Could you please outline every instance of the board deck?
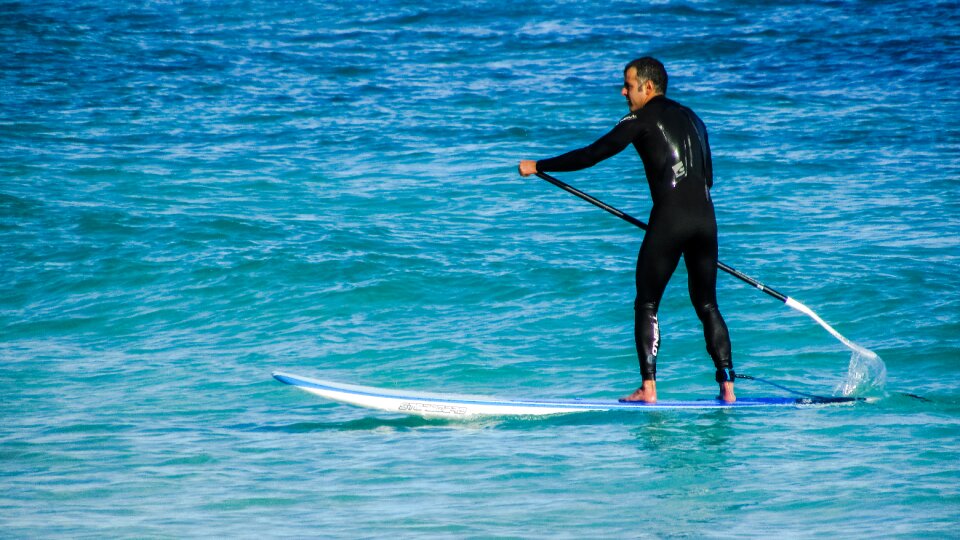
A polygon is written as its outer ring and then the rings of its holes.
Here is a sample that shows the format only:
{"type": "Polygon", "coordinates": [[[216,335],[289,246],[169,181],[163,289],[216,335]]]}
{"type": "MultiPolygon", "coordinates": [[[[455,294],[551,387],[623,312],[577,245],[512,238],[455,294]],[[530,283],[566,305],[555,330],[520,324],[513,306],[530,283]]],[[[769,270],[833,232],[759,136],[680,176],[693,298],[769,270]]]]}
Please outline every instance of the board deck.
{"type": "Polygon", "coordinates": [[[283,372],[274,372],[273,377],[279,381],[333,401],[349,404],[361,407],[424,417],[455,418],[466,418],[488,416],[538,416],[595,411],[643,411],[683,409],[698,410],[765,407],[794,407],[854,403],[860,399],[849,397],[753,397],[739,398],[735,403],[728,403],[718,400],[659,401],[655,403],[625,403],[614,400],[590,399],[514,399],[396,390],[332,382],[283,372]]]}

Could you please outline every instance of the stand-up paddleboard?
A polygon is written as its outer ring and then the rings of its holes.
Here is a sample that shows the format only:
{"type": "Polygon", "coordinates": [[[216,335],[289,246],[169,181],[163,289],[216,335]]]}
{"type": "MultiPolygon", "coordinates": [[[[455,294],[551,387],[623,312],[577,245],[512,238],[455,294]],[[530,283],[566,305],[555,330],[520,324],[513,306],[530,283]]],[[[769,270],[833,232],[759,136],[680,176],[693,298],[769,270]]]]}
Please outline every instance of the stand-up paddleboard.
{"type": "Polygon", "coordinates": [[[466,418],[486,416],[537,416],[594,411],[641,411],[684,409],[701,410],[714,409],[770,407],[793,407],[819,405],[853,403],[862,399],[850,397],[807,397],[801,398],[771,397],[739,398],[735,403],[728,403],[718,400],[660,401],[652,404],[642,403],[625,403],[614,400],[582,399],[507,399],[488,397],[430,393],[379,388],[327,381],[276,371],[272,376],[281,382],[292,385],[330,400],[366,408],[426,417],[453,418],[466,418]]]}

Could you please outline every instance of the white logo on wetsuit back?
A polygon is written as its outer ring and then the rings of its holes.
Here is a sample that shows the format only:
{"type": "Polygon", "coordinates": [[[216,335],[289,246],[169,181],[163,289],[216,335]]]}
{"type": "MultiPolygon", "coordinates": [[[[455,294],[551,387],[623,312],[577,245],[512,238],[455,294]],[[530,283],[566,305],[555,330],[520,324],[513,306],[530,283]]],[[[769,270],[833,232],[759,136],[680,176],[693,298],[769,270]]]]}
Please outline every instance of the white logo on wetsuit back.
{"type": "Polygon", "coordinates": [[[671,186],[676,187],[678,183],[684,179],[686,175],[685,167],[682,161],[677,163],[672,167],[674,174],[674,179],[671,186]]]}

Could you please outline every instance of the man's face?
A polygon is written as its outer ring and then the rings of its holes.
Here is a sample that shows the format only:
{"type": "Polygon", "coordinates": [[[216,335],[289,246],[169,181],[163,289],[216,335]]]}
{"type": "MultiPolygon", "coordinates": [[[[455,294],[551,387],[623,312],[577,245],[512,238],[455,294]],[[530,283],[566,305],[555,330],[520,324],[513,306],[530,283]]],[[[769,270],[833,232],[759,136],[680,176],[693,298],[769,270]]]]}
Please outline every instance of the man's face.
{"type": "Polygon", "coordinates": [[[630,68],[624,74],[624,82],[621,93],[626,99],[630,111],[635,112],[639,110],[652,98],[651,85],[648,81],[644,81],[644,84],[638,81],[636,68],[630,68]]]}

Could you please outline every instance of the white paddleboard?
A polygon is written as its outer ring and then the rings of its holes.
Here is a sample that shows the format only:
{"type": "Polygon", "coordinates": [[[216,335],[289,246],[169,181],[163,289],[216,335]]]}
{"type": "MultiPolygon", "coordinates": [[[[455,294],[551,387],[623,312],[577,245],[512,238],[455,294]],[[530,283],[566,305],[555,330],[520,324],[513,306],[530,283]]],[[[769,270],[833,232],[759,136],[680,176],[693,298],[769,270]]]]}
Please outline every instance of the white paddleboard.
{"type": "Polygon", "coordinates": [[[487,416],[538,416],[595,411],[643,411],[685,409],[697,410],[768,407],[790,407],[850,403],[857,402],[860,398],[840,397],[814,397],[804,398],[770,397],[739,398],[734,404],[717,400],[659,401],[653,404],[632,402],[626,403],[615,400],[585,399],[508,399],[489,397],[431,393],[388,389],[326,381],[283,372],[276,372],[272,375],[279,381],[299,388],[330,400],[361,407],[430,418],[471,418],[487,416]]]}

